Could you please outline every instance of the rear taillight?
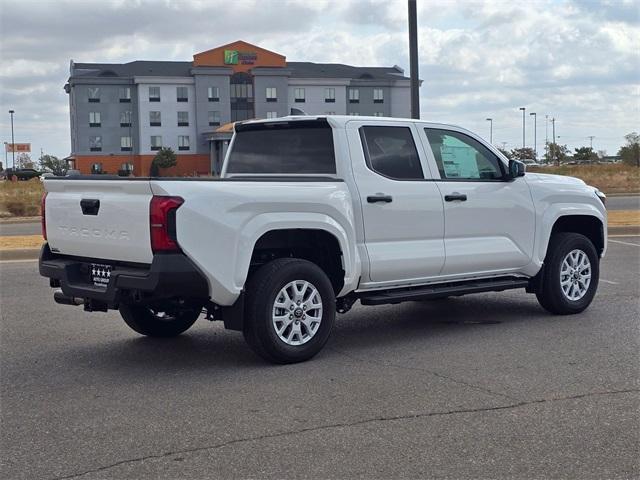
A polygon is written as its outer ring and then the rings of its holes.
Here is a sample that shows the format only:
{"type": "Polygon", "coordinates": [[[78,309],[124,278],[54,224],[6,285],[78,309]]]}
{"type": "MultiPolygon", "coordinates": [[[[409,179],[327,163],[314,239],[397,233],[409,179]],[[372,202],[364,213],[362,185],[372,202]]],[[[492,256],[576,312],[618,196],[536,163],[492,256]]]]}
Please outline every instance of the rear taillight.
{"type": "Polygon", "coordinates": [[[44,192],[41,199],[41,224],[42,236],[46,242],[47,239],[46,222],[46,200],[47,192],[44,192]]]}
{"type": "Polygon", "coordinates": [[[176,237],[176,210],[182,205],[184,201],[181,197],[159,196],[153,196],[150,203],[150,230],[151,248],[154,253],[159,252],[175,251],[179,250],[176,237]]]}

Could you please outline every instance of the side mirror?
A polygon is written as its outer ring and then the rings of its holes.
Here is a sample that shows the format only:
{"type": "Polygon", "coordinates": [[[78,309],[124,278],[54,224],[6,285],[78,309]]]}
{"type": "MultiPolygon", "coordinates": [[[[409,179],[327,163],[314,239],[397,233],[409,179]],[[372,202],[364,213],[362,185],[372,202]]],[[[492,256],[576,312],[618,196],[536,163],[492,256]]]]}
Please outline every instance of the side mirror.
{"type": "Polygon", "coordinates": [[[508,166],[510,178],[514,178],[521,177],[525,175],[526,167],[524,163],[517,160],[509,160],[509,166],[508,166]]]}

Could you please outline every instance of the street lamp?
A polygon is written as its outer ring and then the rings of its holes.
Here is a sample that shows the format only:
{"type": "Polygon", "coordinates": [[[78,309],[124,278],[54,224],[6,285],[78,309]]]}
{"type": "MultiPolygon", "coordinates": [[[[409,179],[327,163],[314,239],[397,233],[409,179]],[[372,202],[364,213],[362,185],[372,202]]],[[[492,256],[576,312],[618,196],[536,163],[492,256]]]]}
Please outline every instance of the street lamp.
{"type": "Polygon", "coordinates": [[[9,110],[9,112],[11,120],[11,133],[12,153],[12,166],[14,170],[15,168],[15,148],[14,133],[13,118],[13,114],[16,112],[13,110],[9,110]]]}
{"type": "Polygon", "coordinates": [[[485,118],[487,119],[485,120],[490,122],[490,142],[493,146],[492,137],[492,125],[493,119],[491,118],[485,118]]]}
{"type": "Polygon", "coordinates": [[[522,111],[522,125],[523,129],[522,136],[522,147],[524,150],[525,146],[525,113],[526,109],[525,107],[521,107],[518,109],[522,111]]]}
{"type": "Polygon", "coordinates": [[[534,117],[534,158],[537,163],[537,112],[533,112],[529,115],[534,117]]]}

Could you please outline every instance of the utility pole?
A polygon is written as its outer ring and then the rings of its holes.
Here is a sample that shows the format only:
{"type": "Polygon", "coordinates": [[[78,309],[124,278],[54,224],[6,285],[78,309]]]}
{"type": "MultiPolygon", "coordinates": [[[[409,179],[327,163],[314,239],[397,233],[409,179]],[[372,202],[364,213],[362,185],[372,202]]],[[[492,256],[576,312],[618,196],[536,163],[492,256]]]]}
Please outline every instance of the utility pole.
{"type": "Polygon", "coordinates": [[[524,149],[526,144],[525,141],[525,113],[526,109],[525,107],[521,107],[518,109],[522,111],[522,124],[523,128],[522,133],[522,149],[524,149]]]}
{"type": "Polygon", "coordinates": [[[533,112],[529,115],[534,117],[534,158],[537,162],[537,112],[533,112]]]}
{"type": "Polygon", "coordinates": [[[410,68],[411,100],[411,117],[414,119],[420,119],[419,89],[418,64],[418,51],[417,28],[417,23],[416,0],[408,0],[409,46],[410,68]]]}
{"type": "Polygon", "coordinates": [[[550,158],[549,153],[549,147],[548,126],[548,115],[545,115],[545,150],[546,160],[547,164],[550,158]]]}
{"type": "Polygon", "coordinates": [[[594,136],[588,136],[587,138],[591,139],[590,140],[590,149],[593,150],[593,139],[596,137],[594,136]]]}
{"type": "Polygon", "coordinates": [[[14,170],[15,168],[15,148],[14,133],[13,116],[15,112],[14,110],[9,110],[9,112],[11,120],[11,134],[12,154],[12,166],[14,170]]]}
{"type": "Polygon", "coordinates": [[[487,119],[485,120],[490,122],[490,142],[493,146],[492,135],[492,129],[493,119],[491,118],[485,118],[487,119]]]}

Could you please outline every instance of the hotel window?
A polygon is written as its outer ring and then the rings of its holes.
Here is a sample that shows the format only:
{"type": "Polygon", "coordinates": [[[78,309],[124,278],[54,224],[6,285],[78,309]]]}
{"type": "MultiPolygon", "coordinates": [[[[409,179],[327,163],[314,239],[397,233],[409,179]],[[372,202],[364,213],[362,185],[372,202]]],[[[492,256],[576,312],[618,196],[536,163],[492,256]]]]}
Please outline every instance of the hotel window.
{"type": "Polygon", "coordinates": [[[180,135],[182,136],[178,136],[178,150],[182,151],[189,150],[190,148],[189,136],[184,136],[180,135]]]}
{"type": "Polygon", "coordinates": [[[89,112],[89,126],[92,127],[100,127],[101,125],[101,116],[100,112],[89,112]]]}
{"type": "Polygon", "coordinates": [[[121,87],[119,90],[119,102],[122,103],[130,103],[131,101],[131,88],[129,87],[121,87]]]}
{"type": "Polygon", "coordinates": [[[178,111],[177,114],[178,122],[178,126],[189,126],[189,122],[188,111],[178,111]]]}
{"type": "Polygon", "coordinates": [[[277,89],[274,87],[267,87],[266,90],[266,101],[269,102],[277,102],[277,89]]]}
{"type": "Polygon", "coordinates": [[[100,101],[100,88],[98,87],[89,87],[88,90],[88,102],[91,103],[99,103],[100,101]]]}
{"type": "Polygon", "coordinates": [[[129,136],[121,136],[120,141],[121,139],[121,151],[130,151],[132,150],[131,145],[131,137],[129,136]]]}
{"type": "Polygon", "coordinates": [[[180,102],[187,102],[188,100],[188,88],[186,87],[177,87],[176,92],[177,90],[177,101],[180,102]]]}
{"type": "Polygon", "coordinates": [[[325,103],[335,103],[335,88],[325,88],[325,103]]]}
{"type": "Polygon", "coordinates": [[[219,88],[217,87],[208,87],[208,101],[211,102],[219,102],[219,88]]]}
{"type": "Polygon", "coordinates": [[[218,111],[209,111],[208,114],[208,122],[209,126],[219,126],[220,124],[220,112],[218,111]]]}
{"type": "Polygon", "coordinates": [[[101,136],[90,136],[89,139],[89,146],[90,151],[95,152],[100,152],[102,149],[102,140],[101,136]]]}
{"type": "Polygon", "coordinates": [[[294,91],[294,101],[297,103],[304,103],[305,101],[305,89],[303,88],[295,88],[294,91]]]}
{"type": "Polygon", "coordinates": [[[379,88],[375,88],[373,91],[373,95],[374,103],[383,103],[384,101],[383,93],[383,89],[379,88]]]}
{"type": "Polygon", "coordinates": [[[161,126],[161,112],[159,111],[150,111],[149,114],[149,118],[150,126],[161,126]]]}
{"type": "Polygon", "coordinates": [[[149,101],[152,102],[160,102],[160,87],[149,87],[149,101]]]}
{"type": "Polygon", "coordinates": [[[267,112],[266,117],[267,119],[278,118],[278,113],[274,111],[269,111],[271,112],[267,112]]]}
{"type": "Polygon", "coordinates": [[[150,139],[150,150],[155,151],[159,151],[162,147],[162,137],[160,136],[151,136],[150,139]]]}
{"type": "Polygon", "coordinates": [[[359,103],[359,89],[349,89],[349,103],[359,103]]]}
{"type": "Polygon", "coordinates": [[[124,111],[120,113],[120,126],[123,127],[131,127],[131,122],[132,112],[130,111],[124,111]]]}

